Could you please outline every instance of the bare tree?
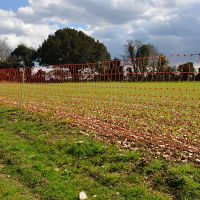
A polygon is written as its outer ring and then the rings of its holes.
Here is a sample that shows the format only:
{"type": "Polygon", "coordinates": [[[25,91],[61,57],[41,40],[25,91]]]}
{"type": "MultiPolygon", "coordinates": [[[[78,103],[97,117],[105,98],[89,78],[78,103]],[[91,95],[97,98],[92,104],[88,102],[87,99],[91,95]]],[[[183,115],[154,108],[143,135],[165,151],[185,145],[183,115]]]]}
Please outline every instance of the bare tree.
{"type": "Polygon", "coordinates": [[[129,58],[131,59],[129,64],[131,63],[133,67],[135,73],[136,72],[138,71],[135,60],[134,59],[136,58],[138,50],[140,49],[143,44],[141,41],[137,40],[128,40],[124,46],[124,50],[126,54],[125,57],[125,58],[129,58]]]}
{"type": "Polygon", "coordinates": [[[138,40],[128,40],[126,44],[124,46],[124,50],[126,54],[125,57],[127,57],[131,59],[134,59],[135,58],[139,48],[144,44],[140,41],[138,40]]]}
{"type": "Polygon", "coordinates": [[[4,61],[5,60],[9,57],[11,53],[11,49],[4,40],[0,40],[0,61],[4,61]]]}

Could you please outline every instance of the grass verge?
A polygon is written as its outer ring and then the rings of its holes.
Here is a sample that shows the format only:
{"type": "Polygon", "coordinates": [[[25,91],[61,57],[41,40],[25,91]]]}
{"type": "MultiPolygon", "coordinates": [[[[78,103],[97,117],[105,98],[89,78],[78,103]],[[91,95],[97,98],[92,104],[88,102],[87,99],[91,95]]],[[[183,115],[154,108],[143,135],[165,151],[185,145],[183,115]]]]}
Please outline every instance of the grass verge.
{"type": "Polygon", "coordinates": [[[6,108],[0,105],[0,199],[7,199],[11,200],[24,199],[50,199],[54,200],[73,199],[77,199],[79,191],[85,191],[90,199],[111,199],[115,200],[130,199],[143,199],[147,200],[170,199],[200,199],[200,169],[195,167],[192,163],[182,164],[150,158],[147,153],[134,151],[122,150],[115,146],[109,145],[93,140],[92,133],[79,127],[74,127],[69,121],[52,121],[40,116],[28,113],[20,113],[16,108],[6,108]]]}

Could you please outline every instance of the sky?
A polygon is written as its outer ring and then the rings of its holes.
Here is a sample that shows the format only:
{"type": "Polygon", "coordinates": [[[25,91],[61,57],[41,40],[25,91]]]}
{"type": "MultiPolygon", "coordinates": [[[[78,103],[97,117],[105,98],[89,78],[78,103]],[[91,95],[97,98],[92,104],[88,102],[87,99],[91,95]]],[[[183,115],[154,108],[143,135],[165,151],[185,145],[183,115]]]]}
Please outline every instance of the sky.
{"type": "Polygon", "coordinates": [[[6,41],[10,47],[14,49],[19,44],[23,43],[36,49],[41,45],[44,40],[47,39],[49,34],[53,34],[57,29],[69,27],[80,30],[104,43],[110,52],[113,58],[117,57],[119,58],[124,55],[124,49],[123,47],[127,40],[140,40],[144,43],[155,45],[159,51],[165,55],[176,54],[191,54],[200,53],[200,4],[200,0],[5,0],[1,0],[0,5],[0,39],[6,41]]]}

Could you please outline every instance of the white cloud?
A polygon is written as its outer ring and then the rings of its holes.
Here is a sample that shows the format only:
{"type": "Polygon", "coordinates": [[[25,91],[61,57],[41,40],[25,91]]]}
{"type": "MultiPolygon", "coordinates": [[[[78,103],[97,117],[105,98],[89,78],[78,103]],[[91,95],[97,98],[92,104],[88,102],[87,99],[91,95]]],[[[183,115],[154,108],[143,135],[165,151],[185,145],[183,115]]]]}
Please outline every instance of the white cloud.
{"type": "Polygon", "coordinates": [[[23,17],[29,16],[27,17],[29,17],[34,15],[34,11],[32,7],[22,7],[18,9],[18,14],[22,16],[23,17]]]}
{"type": "Polygon", "coordinates": [[[56,29],[60,28],[56,25],[52,26],[50,26],[47,24],[39,24],[25,23],[22,19],[18,18],[14,12],[0,10],[0,22],[1,20],[0,29],[0,39],[5,40],[6,40],[11,47],[14,48],[20,43],[26,43],[26,44],[34,47],[37,48],[41,42],[49,35],[47,34],[53,33],[56,29]]]}

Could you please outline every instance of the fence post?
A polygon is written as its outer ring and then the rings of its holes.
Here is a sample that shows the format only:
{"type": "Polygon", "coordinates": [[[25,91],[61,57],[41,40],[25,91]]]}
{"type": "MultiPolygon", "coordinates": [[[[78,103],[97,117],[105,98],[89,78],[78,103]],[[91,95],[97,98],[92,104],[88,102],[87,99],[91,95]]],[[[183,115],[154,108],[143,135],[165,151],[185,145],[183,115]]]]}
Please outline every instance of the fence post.
{"type": "Polygon", "coordinates": [[[21,91],[21,97],[20,102],[21,112],[23,110],[23,106],[24,94],[24,85],[25,73],[25,69],[23,66],[22,71],[22,78],[21,91]]]}

